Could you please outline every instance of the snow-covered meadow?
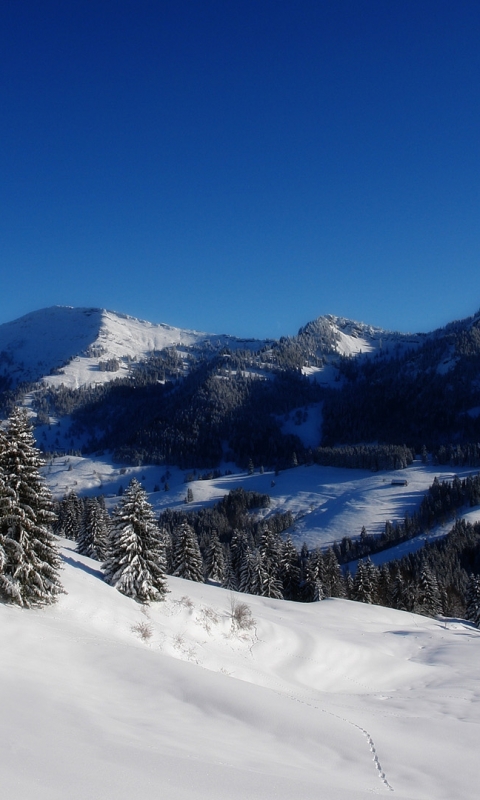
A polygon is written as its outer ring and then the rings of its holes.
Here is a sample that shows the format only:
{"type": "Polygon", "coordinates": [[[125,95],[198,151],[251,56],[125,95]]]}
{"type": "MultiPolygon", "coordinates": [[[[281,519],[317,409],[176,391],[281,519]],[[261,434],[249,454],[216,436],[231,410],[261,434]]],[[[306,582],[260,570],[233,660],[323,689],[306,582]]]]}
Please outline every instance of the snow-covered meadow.
{"type": "MultiPolygon", "coordinates": [[[[476,754],[480,717],[480,632],[462,620],[427,618],[396,610],[333,599],[309,605],[232,593],[221,588],[169,577],[167,600],[142,607],[104,582],[99,563],[77,553],[74,542],[61,540],[65,593],[55,605],[32,611],[0,604],[1,653],[0,658],[0,783],[3,795],[11,800],[129,800],[132,796],[150,800],[166,794],[174,800],[232,799],[289,800],[293,797],[341,800],[391,794],[410,800],[472,800],[478,795],[476,754]],[[243,624],[237,610],[243,602],[249,607],[243,624]]],[[[215,501],[235,486],[271,493],[273,509],[291,508],[297,516],[294,534],[298,540],[322,545],[364,524],[371,530],[415,506],[436,475],[451,478],[452,472],[416,463],[401,473],[409,479],[407,487],[392,487],[391,473],[379,474],[305,466],[279,474],[231,474],[212,480],[193,480],[194,506],[215,501]]],[[[124,487],[133,476],[142,481],[157,509],[185,503],[184,473],[172,469],[169,492],[152,490],[162,476],[159,467],[123,468],[106,460],[60,459],[45,468],[45,476],[57,497],[73,488],[80,494],[106,493],[109,505],[116,504],[119,480],[124,487]]]]}
{"type": "MultiPolygon", "coordinates": [[[[113,463],[108,457],[90,458],[69,456],[56,459],[44,469],[44,475],[52,492],[58,500],[71,490],[81,495],[104,495],[110,509],[117,503],[120,488],[125,489],[134,476],[148,492],[149,500],[157,513],[168,507],[192,510],[218,502],[226,493],[238,487],[267,494],[272,498],[270,508],[262,513],[291,510],[295,517],[295,523],[290,533],[298,548],[305,541],[309,547],[327,546],[345,536],[358,537],[363,525],[371,535],[382,533],[386,521],[400,521],[417,509],[425,493],[436,477],[440,480],[452,480],[456,473],[461,478],[479,471],[473,469],[445,467],[423,463],[419,460],[400,472],[374,472],[312,465],[283,470],[277,475],[270,471],[250,475],[240,471],[232,464],[223,464],[221,477],[203,480],[200,473],[191,473],[170,466],[166,482],[166,468],[157,466],[127,466],[113,463]],[[395,476],[407,480],[407,486],[391,485],[395,476]],[[187,487],[192,490],[193,502],[185,506],[187,487]],[[170,486],[168,491],[164,490],[165,482],[170,486]],[[185,483],[187,477],[195,479],[185,483]]],[[[480,509],[466,509],[458,516],[466,516],[472,522],[480,518],[480,509]]],[[[451,526],[448,521],[442,530],[435,531],[435,535],[447,533],[451,526]]]]}
{"type": "Polygon", "coordinates": [[[435,620],[393,610],[334,599],[307,605],[240,595],[215,587],[170,578],[167,600],[144,609],[103,582],[98,563],[76,553],[74,544],[64,539],[62,579],[67,591],[54,606],[32,611],[0,605],[2,640],[0,663],[0,782],[3,796],[15,800],[125,800],[134,796],[147,800],[165,796],[179,800],[215,798],[281,800],[296,797],[341,800],[391,794],[411,800],[473,800],[478,794],[477,756],[480,715],[480,632],[461,620],[435,620]],[[249,604],[254,627],[237,628],[232,621],[232,600],[249,604]]]}

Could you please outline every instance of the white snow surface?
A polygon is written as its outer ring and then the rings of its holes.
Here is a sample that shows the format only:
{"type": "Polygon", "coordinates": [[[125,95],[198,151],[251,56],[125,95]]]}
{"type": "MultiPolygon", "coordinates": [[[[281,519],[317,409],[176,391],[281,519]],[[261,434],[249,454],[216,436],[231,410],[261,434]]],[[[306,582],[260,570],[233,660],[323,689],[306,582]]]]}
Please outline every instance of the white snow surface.
{"type": "Polygon", "coordinates": [[[18,800],[129,800],[133,797],[151,800],[166,796],[174,800],[290,800],[294,798],[348,800],[390,795],[411,800],[472,800],[478,796],[477,748],[480,718],[480,632],[460,620],[434,620],[399,611],[334,599],[307,605],[231,593],[216,587],[170,578],[167,600],[144,609],[103,582],[98,563],[75,553],[74,544],[63,539],[63,582],[68,592],[53,607],[28,611],[0,604],[2,643],[0,662],[0,782],[3,797],[18,800]],[[232,597],[249,605],[255,624],[250,630],[233,630],[230,613],[232,597]]]}

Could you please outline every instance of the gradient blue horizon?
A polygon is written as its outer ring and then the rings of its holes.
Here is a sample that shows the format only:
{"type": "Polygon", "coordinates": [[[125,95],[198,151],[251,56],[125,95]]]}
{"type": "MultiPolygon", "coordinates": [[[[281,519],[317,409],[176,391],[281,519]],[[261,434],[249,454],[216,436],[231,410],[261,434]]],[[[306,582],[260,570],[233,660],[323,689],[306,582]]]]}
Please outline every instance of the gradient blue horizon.
{"type": "Polygon", "coordinates": [[[479,256],[480,252],[480,7],[477,2],[363,0],[202,2],[47,0],[6,1],[0,9],[0,181],[0,323],[54,304],[103,307],[145,319],[198,330],[262,338],[294,334],[305,322],[328,313],[399,331],[427,331],[476,312],[480,306],[479,256]]]}

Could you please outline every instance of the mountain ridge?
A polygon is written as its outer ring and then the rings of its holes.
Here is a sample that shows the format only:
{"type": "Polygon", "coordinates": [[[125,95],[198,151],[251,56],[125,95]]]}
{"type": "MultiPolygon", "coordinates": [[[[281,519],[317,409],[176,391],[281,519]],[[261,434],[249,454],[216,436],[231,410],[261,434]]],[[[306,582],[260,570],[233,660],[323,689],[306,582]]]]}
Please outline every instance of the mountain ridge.
{"type": "Polygon", "coordinates": [[[140,320],[125,314],[95,308],[51,307],[0,327],[0,387],[4,415],[15,402],[27,403],[36,414],[46,450],[110,450],[127,463],[172,463],[188,468],[213,468],[224,458],[244,466],[252,459],[256,465],[282,466],[308,462],[315,447],[372,443],[407,446],[415,451],[480,441],[480,314],[450,324],[429,334],[397,333],[332,315],[321,316],[302,327],[296,336],[270,340],[240,339],[226,335],[203,333],[140,320]],[[72,414],[61,439],[51,435],[51,425],[72,414]]]}
{"type": "Polygon", "coordinates": [[[244,349],[254,351],[287,343],[297,343],[317,358],[332,356],[347,356],[377,351],[388,346],[399,346],[404,343],[417,345],[426,334],[407,334],[389,331],[364,323],[329,314],[320,316],[301,327],[295,336],[282,336],[279,340],[237,337],[230,334],[220,334],[180,328],[163,323],[153,323],[122,312],[96,307],[53,306],[31,312],[15,320],[0,325],[0,375],[9,376],[14,384],[43,380],[54,386],[65,385],[74,388],[90,383],[95,384],[109,382],[114,371],[124,377],[129,373],[128,360],[145,358],[151,353],[168,347],[203,348],[218,351],[225,347],[234,350],[244,349]],[[98,368],[101,363],[113,359],[123,359],[118,368],[109,372],[98,368]],[[76,369],[71,363],[74,359],[78,359],[76,369]]]}

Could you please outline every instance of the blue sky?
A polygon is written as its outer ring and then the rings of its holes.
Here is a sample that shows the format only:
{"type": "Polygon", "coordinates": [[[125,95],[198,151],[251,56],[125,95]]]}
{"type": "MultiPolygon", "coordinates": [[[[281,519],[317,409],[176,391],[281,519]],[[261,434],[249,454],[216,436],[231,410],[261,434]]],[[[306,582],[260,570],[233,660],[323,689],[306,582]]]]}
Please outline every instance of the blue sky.
{"type": "Polygon", "coordinates": [[[0,9],[0,323],[48,305],[99,306],[182,327],[260,337],[290,335],[312,318],[330,313],[397,330],[430,330],[480,309],[480,3],[467,0],[290,0],[175,0],[95,0],[3,0],[0,9]]]}

